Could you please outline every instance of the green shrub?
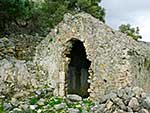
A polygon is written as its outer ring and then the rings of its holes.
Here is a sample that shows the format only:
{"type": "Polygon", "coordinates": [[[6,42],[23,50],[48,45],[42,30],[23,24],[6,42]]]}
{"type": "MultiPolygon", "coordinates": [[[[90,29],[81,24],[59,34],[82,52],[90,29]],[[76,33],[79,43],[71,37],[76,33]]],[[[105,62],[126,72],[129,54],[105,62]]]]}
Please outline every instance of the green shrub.
{"type": "Polygon", "coordinates": [[[5,28],[6,24],[8,24],[13,21],[16,21],[16,19],[21,18],[27,15],[29,6],[29,1],[27,0],[0,0],[0,26],[1,30],[5,28]]]}
{"type": "MultiPolygon", "coordinates": [[[[29,31],[27,32],[30,34],[38,33],[41,35],[46,35],[50,30],[52,28],[60,22],[63,18],[65,13],[70,12],[75,12],[75,13],[84,11],[92,15],[100,20],[104,22],[104,17],[105,15],[104,8],[103,8],[98,4],[102,1],[100,0],[44,0],[44,2],[39,2],[41,3],[35,2],[30,1],[32,0],[0,0],[0,32],[4,32],[6,30],[5,27],[10,25],[13,22],[21,28],[23,27],[24,28],[29,31]],[[26,23],[25,26],[20,25],[20,23],[26,23]],[[18,21],[19,19],[19,23],[18,21]]],[[[17,32],[17,30],[14,30],[14,32],[17,32]]]]}
{"type": "Polygon", "coordinates": [[[4,113],[3,102],[0,102],[0,113],[4,113]]]}
{"type": "Polygon", "coordinates": [[[119,31],[126,34],[131,37],[135,40],[141,39],[142,37],[143,36],[139,35],[139,29],[137,26],[136,28],[132,27],[131,26],[130,24],[124,25],[123,23],[120,27],[119,25],[119,31]]]}
{"type": "Polygon", "coordinates": [[[46,103],[48,104],[52,107],[57,104],[58,104],[62,103],[63,99],[58,97],[54,97],[50,98],[50,100],[46,103]]]}

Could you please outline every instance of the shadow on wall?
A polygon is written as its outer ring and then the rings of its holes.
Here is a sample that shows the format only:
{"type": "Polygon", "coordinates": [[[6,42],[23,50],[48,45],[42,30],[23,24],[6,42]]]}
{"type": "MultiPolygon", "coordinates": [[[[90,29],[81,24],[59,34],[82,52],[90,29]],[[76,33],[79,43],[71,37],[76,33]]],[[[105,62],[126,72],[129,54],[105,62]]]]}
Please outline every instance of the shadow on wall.
{"type": "Polygon", "coordinates": [[[91,64],[91,61],[88,60],[87,57],[84,45],[82,44],[84,43],[77,39],[72,39],[71,42],[72,45],[70,50],[69,54],[65,55],[69,58],[70,58],[70,62],[68,66],[67,75],[68,90],[68,94],[77,94],[81,96],[86,98],[87,97],[89,96],[88,90],[89,86],[88,80],[89,76],[89,72],[88,71],[91,64]]]}

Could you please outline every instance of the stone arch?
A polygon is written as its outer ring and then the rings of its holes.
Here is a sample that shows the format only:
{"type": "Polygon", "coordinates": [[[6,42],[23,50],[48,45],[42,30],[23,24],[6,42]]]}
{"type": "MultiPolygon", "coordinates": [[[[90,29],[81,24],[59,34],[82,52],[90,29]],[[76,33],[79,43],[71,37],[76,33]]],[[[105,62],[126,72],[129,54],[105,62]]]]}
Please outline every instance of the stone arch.
{"type": "Polygon", "coordinates": [[[85,49],[83,42],[77,39],[73,38],[74,39],[69,40],[66,45],[67,45],[65,52],[65,57],[70,59],[68,61],[68,62],[66,66],[66,85],[67,83],[66,89],[68,94],[77,94],[83,97],[88,97],[89,95],[88,91],[89,87],[88,79],[90,74],[89,75],[89,70],[91,63],[91,61],[87,59],[87,57],[85,49]]]}

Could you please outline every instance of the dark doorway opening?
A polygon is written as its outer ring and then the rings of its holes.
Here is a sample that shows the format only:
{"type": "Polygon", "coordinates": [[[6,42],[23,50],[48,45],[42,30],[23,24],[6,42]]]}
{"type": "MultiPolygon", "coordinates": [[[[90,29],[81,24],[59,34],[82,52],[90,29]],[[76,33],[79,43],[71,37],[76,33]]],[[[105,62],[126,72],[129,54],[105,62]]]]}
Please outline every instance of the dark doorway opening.
{"type": "Polygon", "coordinates": [[[68,94],[77,94],[85,98],[89,96],[88,90],[89,86],[88,80],[89,76],[89,72],[88,71],[91,64],[91,61],[88,60],[87,57],[84,45],[82,44],[84,43],[79,40],[75,39],[73,39],[72,41],[71,39],[71,44],[72,44],[69,54],[67,55],[71,60],[68,66],[67,78],[69,79],[67,79],[68,85],[68,94]]]}

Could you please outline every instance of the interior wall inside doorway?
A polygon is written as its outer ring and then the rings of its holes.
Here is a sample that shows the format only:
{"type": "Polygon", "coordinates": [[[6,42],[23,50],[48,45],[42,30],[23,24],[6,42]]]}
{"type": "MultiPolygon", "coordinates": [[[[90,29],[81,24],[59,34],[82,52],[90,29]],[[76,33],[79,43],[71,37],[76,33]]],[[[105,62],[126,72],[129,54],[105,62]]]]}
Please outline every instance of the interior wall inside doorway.
{"type": "Polygon", "coordinates": [[[68,80],[68,93],[71,94],[77,94],[83,97],[88,97],[89,95],[88,91],[89,85],[88,80],[89,76],[89,72],[88,71],[91,64],[91,63],[87,58],[87,57],[84,45],[82,44],[84,43],[79,40],[73,40],[72,43],[72,47],[70,52],[71,53],[67,55],[71,60],[68,66],[68,74],[67,78],[68,76],[67,82],[68,80]]]}

